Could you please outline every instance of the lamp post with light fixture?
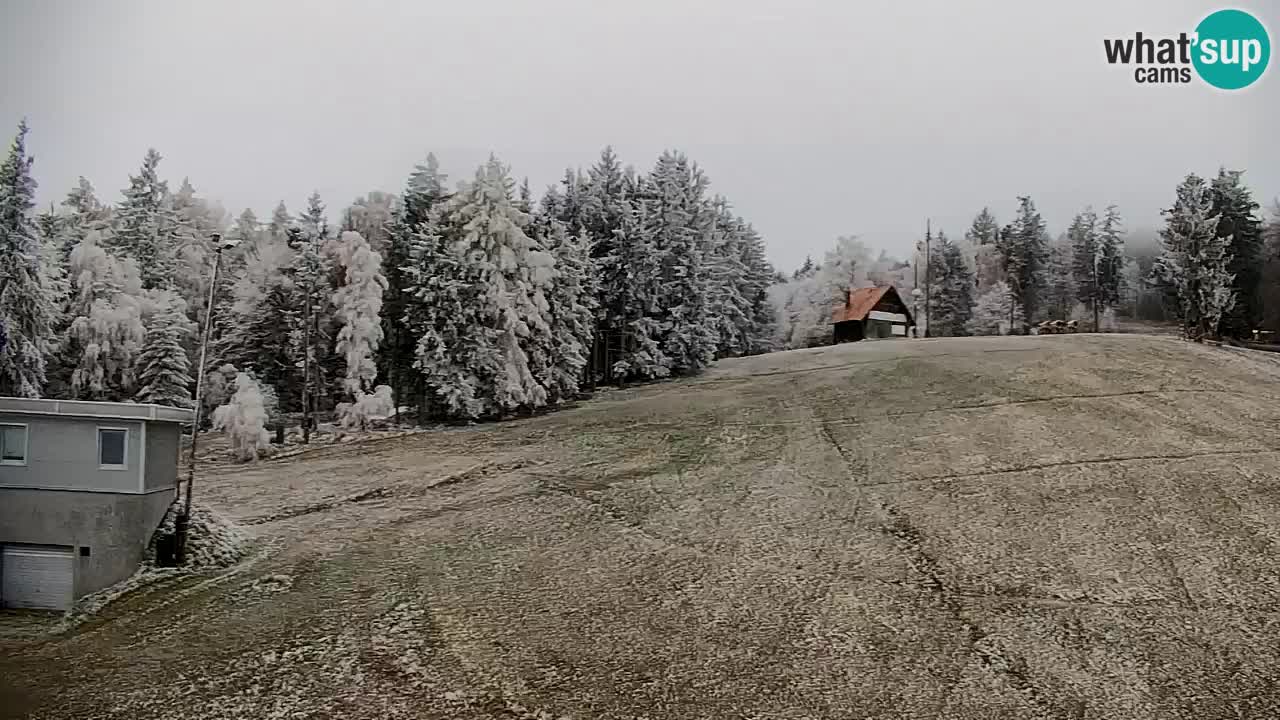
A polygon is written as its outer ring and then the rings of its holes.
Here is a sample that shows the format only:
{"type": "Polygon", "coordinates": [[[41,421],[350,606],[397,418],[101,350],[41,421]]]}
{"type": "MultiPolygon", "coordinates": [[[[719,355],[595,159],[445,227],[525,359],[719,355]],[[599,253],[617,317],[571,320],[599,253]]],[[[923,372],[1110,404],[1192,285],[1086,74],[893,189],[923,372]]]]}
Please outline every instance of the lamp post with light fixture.
{"type": "Polygon", "coordinates": [[[186,486],[183,501],[183,509],[176,519],[175,525],[176,545],[176,560],[179,565],[186,563],[186,544],[190,520],[193,484],[196,464],[197,442],[200,427],[207,348],[210,339],[214,301],[223,251],[238,246],[240,240],[233,238],[224,239],[221,234],[215,233],[210,236],[215,252],[205,311],[204,325],[200,347],[194,402],[191,443],[188,459],[186,486]]]}

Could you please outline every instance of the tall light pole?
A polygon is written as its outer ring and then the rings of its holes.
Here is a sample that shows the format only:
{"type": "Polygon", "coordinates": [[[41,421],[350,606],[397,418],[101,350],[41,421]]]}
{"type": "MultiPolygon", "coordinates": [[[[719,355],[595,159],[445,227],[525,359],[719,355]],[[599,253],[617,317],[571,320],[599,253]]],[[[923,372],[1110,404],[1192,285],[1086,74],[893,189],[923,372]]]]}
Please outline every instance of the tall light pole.
{"type": "Polygon", "coordinates": [[[210,236],[215,252],[205,311],[204,325],[200,347],[194,402],[191,443],[188,459],[186,486],[183,501],[183,509],[176,519],[175,526],[177,563],[183,565],[186,561],[186,544],[191,513],[193,484],[196,464],[198,437],[200,428],[207,349],[211,332],[213,309],[222,254],[224,250],[235,247],[240,241],[233,239],[224,240],[221,234],[215,233],[210,236]]]}

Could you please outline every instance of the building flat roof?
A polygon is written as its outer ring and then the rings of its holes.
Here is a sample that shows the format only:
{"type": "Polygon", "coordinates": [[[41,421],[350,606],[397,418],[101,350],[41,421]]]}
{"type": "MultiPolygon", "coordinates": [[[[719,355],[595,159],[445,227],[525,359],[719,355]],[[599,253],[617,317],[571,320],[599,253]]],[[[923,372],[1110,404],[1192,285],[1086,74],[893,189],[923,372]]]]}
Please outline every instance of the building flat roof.
{"type": "Polygon", "coordinates": [[[194,410],[147,404],[128,403],[0,397],[0,413],[10,413],[36,415],[52,415],[68,417],[94,418],[189,424],[194,421],[194,410]]]}

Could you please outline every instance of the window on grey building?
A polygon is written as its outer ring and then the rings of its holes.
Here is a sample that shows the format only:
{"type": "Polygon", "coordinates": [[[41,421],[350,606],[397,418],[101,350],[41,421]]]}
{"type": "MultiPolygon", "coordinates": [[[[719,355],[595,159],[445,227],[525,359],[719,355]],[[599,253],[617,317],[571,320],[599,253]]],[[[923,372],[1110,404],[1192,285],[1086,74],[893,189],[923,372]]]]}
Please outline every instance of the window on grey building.
{"type": "Polygon", "coordinates": [[[27,425],[9,424],[0,426],[0,464],[7,465],[25,465],[27,452],[27,425]]]}
{"type": "Polygon", "coordinates": [[[99,428],[98,433],[99,462],[101,467],[115,469],[125,468],[126,463],[127,429],[99,428]]]}

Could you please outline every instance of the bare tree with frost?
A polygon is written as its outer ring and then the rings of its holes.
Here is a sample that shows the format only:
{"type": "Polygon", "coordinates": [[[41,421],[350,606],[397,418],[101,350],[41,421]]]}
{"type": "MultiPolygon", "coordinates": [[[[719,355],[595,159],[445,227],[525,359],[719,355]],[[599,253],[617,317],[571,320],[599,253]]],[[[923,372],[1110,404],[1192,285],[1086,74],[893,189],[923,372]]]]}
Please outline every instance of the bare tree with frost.
{"type": "Polygon", "coordinates": [[[77,399],[122,400],[133,397],[138,360],[145,338],[141,285],[136,266],[132,261],[121,262],[99,246],[97,232],[89,232],[71,253],[70,262],[73,297],[69,312],[70,322],[64,346],[68,356],[72,358],[71,392],[77,399]]]}

